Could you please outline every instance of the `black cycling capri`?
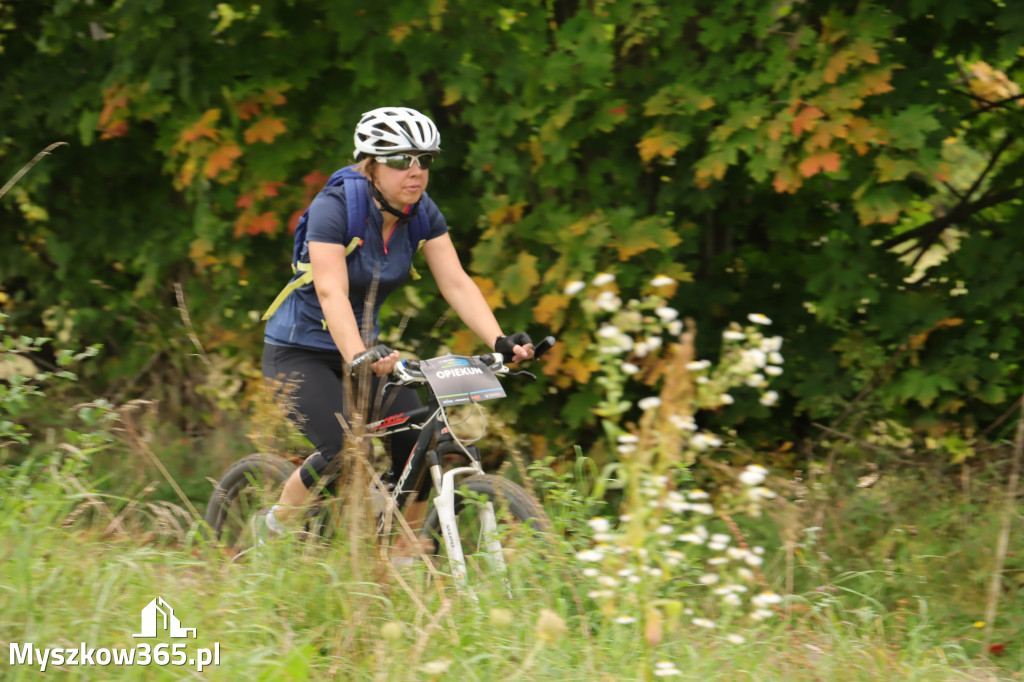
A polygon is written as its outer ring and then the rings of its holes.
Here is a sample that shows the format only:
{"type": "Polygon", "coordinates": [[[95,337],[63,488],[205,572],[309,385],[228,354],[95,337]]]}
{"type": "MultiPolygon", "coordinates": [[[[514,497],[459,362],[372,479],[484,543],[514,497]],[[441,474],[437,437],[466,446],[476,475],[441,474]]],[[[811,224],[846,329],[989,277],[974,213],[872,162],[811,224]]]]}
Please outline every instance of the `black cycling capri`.
{"type": "MultiPolygon", "coordinates": [[[[339,352],[266,343],[262,358],[262,374],[267,379],[276,381],[275,400],[281,400],[283,394],[288,416],[316,448],[316,452],[307,459],[300,471],[303,484],[309,489],[324,478],[323,473],[343,447],[345,433],[334,413],[350,414],[342,376],[343,359],[339,352]]],[[[381,415],[370,414],[367,421],[375,421],[391,415],[411,411],[424,405],[412,387],[389,387],[380,401],[376,397],[383,380],[373,375],[369,394],[371,411],[380,409],[381,415]]],[[[392,471],[398,474],[404,468],[407,457],[415,445],[419,432],[411,430],[391,435],[392,471]]],[[[358,395],[358,382],[353,379],[352,388],[358,395]]],[[[426,499],[427,490],[421,489],[419,499],[426,499]]],[[[327,475],[333,478],[340,472],[330,471],[327,475]]]]}

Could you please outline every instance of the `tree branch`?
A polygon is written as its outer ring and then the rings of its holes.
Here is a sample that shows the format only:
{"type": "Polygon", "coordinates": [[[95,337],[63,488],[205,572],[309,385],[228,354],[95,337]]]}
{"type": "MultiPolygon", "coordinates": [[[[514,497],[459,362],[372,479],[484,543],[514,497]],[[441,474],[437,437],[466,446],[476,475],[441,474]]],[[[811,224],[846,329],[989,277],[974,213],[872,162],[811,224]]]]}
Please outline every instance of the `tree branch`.
{"type": "Polygon", "coordinates": [[[1024,188],[1024,186],[1017,186],[995,193],[991,193],[972,203],[966,203],[962,202],[947,214],[899,235],[894,236],[881,244],[882,250],[888,250],[909,240],[940,233],[952,224],[963,221],[980,211],[1018,197],[1024,188]]]}
{"type": "Polygon", "coordinates": [[[962,117],[964,121],[997,108],[1002,108],[1007,104],[1024,99],[1024,93],[1017,95],[993,102],[980,99],[981,102],[986,102],[982,107],[973,111],[969,112],[962,117]]]}

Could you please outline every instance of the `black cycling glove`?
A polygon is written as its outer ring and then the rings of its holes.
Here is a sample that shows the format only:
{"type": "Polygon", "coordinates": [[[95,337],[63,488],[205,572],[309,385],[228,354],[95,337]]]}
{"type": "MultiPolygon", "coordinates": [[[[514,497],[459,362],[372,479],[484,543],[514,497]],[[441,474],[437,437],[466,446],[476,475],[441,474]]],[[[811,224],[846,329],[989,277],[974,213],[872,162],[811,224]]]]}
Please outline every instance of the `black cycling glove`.
{"type": "Polygon", "coordinates": [[[494,348],[495,351],[502,354],[503,358],[510,361],[514,355],[514,346],[518,345],[523,346],[528,344],[532,344],[532,341],[526,332],[519,332],[506,336],[499,336],[496,340],[494,348]]]}
{"type": "Polygon", "coordinates": [[[349,375],[354,374],[358,369],[364,365],[371,365],[378,360],[388,356],[394,351],[382,343],[374,346],[355,355],[355,356],[348,366],[348,371],[349,375]]]}

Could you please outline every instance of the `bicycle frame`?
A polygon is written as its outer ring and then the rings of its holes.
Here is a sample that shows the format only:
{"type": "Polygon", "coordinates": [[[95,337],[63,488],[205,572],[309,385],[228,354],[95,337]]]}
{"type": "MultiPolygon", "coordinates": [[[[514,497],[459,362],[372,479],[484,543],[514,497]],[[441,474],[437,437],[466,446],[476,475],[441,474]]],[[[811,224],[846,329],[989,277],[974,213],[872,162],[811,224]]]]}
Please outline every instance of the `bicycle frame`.
{"type": "MultiPolygon", "coordinates": [[[[409,494],[415,491],[405,489],[405,484],[411,480],[417,483],[421,480],[426,466],[429,470],[436,492],[433,502],[437,512],[451,570],[457,589],[463,591],[467,588],[466,561],[459,535],[455,505],[456,478],[467,475],[484,474],[484,470],[479,458],[474,455],[475,448],[465,446],[451,431],[447,424],[445,408],[441,406],[428,384],[429,398],[427,407],[404,414],[395,415],[367,425],[367,432],[377,438],[412,429],[420,430],[420,434],[389,497],[395,512],[402,513],[409,494]],[[440,459],[436,450],[428,450],[435,435],[442,436],[448,433],[469,460],[470,464],[443,472],[440,459]],[[412,421],[425,414],[429,414],[428,418],[419,424],[412,421]]],[[[501,545],[497,538],[497,520],[493,505],[489,500],[480,509],[481,533],[486,543],[485,557],[492,569],[504,573],[506,566],[501,545]]],[[[385,522],[383,514],[377,524],[378,534],[383,534],[385,522]]]]}

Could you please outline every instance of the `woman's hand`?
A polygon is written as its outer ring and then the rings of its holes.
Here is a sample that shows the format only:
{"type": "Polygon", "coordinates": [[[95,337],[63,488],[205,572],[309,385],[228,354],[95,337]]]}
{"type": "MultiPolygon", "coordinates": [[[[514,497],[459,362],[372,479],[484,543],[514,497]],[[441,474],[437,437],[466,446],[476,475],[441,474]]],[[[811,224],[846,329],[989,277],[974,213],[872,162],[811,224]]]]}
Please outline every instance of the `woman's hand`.
{"type": "Polygon", "coordinates": [[[378,377],[383,377],[391,373],[394,369],[400,357],[399,351],[395,350],[388,355],[378,360],[371,365],[372,372],[378,377]]]}
{"type": "Polygon", "coordinates": [[[494,347],[495,351],[501,353],[504,358],[511,362],[518,362],[524,360],[530,359],[534,357],[534,346],[528,334],[524,332],[518,332],[507,336],[499,336],[496,340],[494,347]]]}
{"type": "Polygon", "coordinates": [[[393,371],[400,357],[400,353],[382,344],[378,344],[369,349],[357,353],[348,366],[347,370],[350,375],[368,365],[376,376],[381,377],[388,375],[393,371]]]}

